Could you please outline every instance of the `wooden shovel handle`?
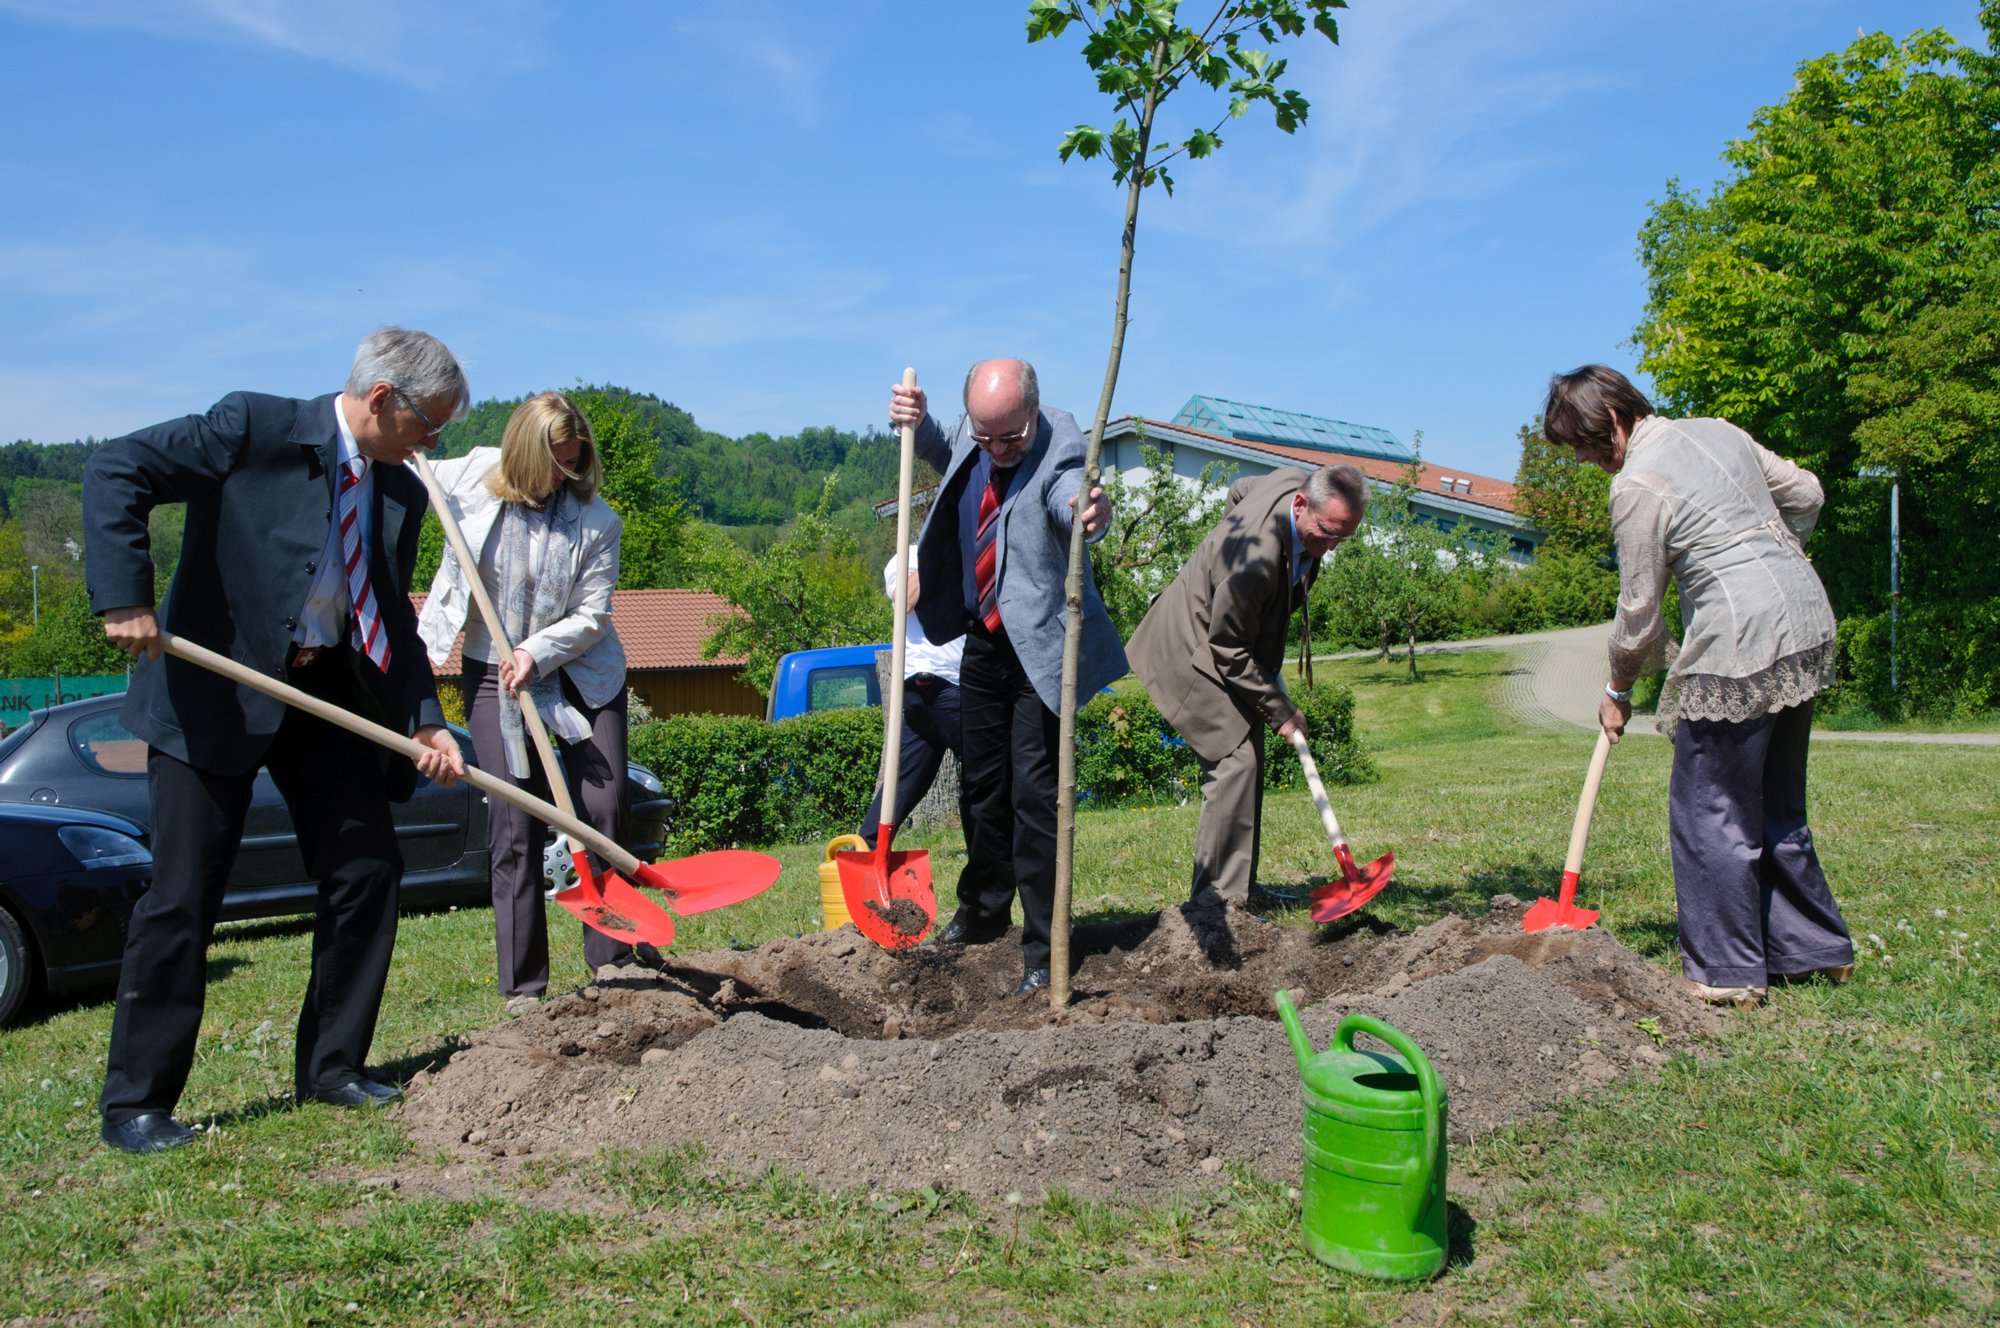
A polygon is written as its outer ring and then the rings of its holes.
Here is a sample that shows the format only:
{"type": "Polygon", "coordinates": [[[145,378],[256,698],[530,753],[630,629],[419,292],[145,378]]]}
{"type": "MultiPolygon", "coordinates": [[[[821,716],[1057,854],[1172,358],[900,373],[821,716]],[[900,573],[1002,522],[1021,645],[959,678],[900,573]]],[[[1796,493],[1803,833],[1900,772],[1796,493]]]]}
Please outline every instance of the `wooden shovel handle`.
{"type": "MultiPolygon", "coordinates": [[[[424,485],[448,541],[466,579],[478,609],[503,660],[512,658],[513,647],[506,637],[503,622],[488,594],[477,561],[470,551],[447,498],[426,457],[418,452],[410,460],[424,485]]],[[[539,756],[554,802],[566,815],[576,816],[569,789],[555,758],[544,723],[531,696],[524,691],[516,696],[534,748],[539,756]]],[[[496,676],[496,687],[505,686],[496,676]]]]}
{"type": "MultiPolygon", "coordinates": [[[[427,754],[431,749],[403,735],[281,681],[271,678],[219,653],[162,631],[159,638],[165,653],[215,673],[278,700],[414,760],[427,754]]],[[[493,775],[468,764],[463,778],[481,791],[510,804],[582,842],[602,856],[617,871],[629,878],[638,876],[641,866],[635,857],[608,838],[571,815],[493,775]]]]}
{"type": "MultiPolygon", "coordinates": [[[[884,714],[885,732],[881,780],[883,788],[882,815],[878,836],[878,849],[886,853],[895,826],[903,719],[904,673],[907,639],[908,551],[916,425],[904,425],[900,431],[897,525],[893,606],[892,659],[890,669],[890,694],[884,714]]],[[[905,367],[901,385],[913,389],[918,383],[914,367],[905,367]]]]}
{"type": "Polygon", "coordinates": [[[1310,751],[1304,732],[1295,729],[1288,737],[1301,763],[1312,796],[1326,833],[1333,848],[1337,851],[1345,847],[1345,841],[1332,808],[1322,780],[1310,751]]]}
{"type": "Polygon", "coordinates": [[[1573,877],[1580,872],[1591,820],[1611,745],[1609,735],[1600,728],[1598,739],[1587,773],[1571,833],[1564,868],[1566,877],[1573,877]]]}

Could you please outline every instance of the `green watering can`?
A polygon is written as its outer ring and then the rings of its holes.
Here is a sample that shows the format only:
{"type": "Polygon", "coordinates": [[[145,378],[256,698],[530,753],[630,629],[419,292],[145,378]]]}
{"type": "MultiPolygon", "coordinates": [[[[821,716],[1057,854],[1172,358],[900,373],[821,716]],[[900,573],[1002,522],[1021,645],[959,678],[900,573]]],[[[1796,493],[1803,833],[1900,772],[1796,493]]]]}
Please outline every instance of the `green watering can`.
{"type": "Polygon", "coordinates": [[[1304,1178],[1302,1200],[1304,1240],[1312,1255],[1333,1267],[1381,1279],[1413,1280],[1431,1277],[1443,1267],[1448,1251],[1446,1188],[1446,1093],[1424,1053],[1403,1032],[1382,1021],[1356,1012],[1342,1019],[1329,1050],[1315,1056],[1288,993],[1279,990],[1273,998],[1302,1075],[1304,1178]],[[1366,1032],[1402,1054],[1356,1050],[1355,1034],[1366,1032]]]}

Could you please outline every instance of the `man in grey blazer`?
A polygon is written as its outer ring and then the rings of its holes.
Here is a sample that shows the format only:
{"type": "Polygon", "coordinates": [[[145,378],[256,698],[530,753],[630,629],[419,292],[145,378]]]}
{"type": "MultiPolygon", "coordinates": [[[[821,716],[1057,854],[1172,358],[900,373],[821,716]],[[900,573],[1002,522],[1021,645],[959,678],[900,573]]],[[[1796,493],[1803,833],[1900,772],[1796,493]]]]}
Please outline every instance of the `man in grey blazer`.
{"type": "Polygon", "coordinates": [[[1200,760],[1202,797],[1191,889],[1196,899],[1210,891],[1239,906],[1247,904],[1256,879],[1261,817],[1263,730],[1268,725],[1286,740],[1305,729],[1305,719],[1289,698],[1280,676],[1288,624],[1316,578],[1321,558],[1356,531],[1366,508],[1366,480],[1356,466],[1326,466],[1310,474],[1291,466],[1233,483],[1223,518],[1148,612],[1130,642],[1131,665],[1168,722],[1185,738],[1200,760]]]}
{"type": "MultiPolygon", "coordinates": [[[[931,642],[965,639],[960,679],[968,859],[958,884],[958,911],[937,937],[941,943],[985,943],[1005,934],[1016,889],[1022,903],[1024,976],[1016,992],[1025,995],[1048,985],[1054,880],[1059,706],[1065,614],[1064,590],[1072,519],[1081,519],[1088,539],[1100,538],[1110,523],[1110,504],[1096,487],[1077,511],[1086,441],[1071,413],[1041,409],[1036,373],[1026,361],[1001,359],[976,363],[965,380],[962,418],[948,434],[929,413],[922,388],[892,388],[891,423],[916,426],[917,452],[944,476],[918,541],[919,580],[925,591],[915,611],[931,642]]],[[[1078,697],[1085,698],[1128,670],[1120,639],[1085,563],[1078,697]]]]}

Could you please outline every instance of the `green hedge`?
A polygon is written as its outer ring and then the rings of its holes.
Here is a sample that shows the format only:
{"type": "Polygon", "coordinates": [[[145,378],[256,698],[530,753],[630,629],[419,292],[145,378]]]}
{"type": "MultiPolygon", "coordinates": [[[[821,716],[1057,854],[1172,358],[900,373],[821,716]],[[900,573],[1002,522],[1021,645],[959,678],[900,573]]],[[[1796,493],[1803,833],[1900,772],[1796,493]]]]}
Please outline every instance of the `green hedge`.
{"type": "Polygon", "coordinates": [[[677,855],[739,845],[800,842],[853,831],[872,796],[879,769],[883,736],[880,709],[858,708],[802,715],[775,723],[740,716],[676,716],[635,726],[630,737],[630,756],[659,776],[670,804],[667,847],[677,855]]]}
{"type": "Polygon", "coordinates": [[[1890,688],[1891,629],[1888,614],[1848,617],[1838,623],[1838,684],[1823,697],[1822,709],[1830,713],[1866,711],[1890,720],[1907,714],[1936,718],[1982,714],[2000,708],[2000,599],[1964,605],[1904,607],[1897,625],[1895,651],[1897,687],[1890,688]]]}
{"type": "MultiPolygon", "coordinates": [[[[810,714],[770,724],[750,717],[678,716],[633,726],[629,755],[660,777],[669,803],[667,849],[678,855],[731,846],[807,842],[854,830],[876,786],[883,738],[880,709],[860,708],[810,714]]],[[[1079,804],[1101,807],[1144,798],[1191,797],[1199,785],[1195,755],[1166,725],[1148,696],[1135,694],[1095,696],[1079,713],[1077,749],[1079,804]]],[[[1294,699],[1306,716],[1315,759],[1329,784],[1364,782],[1375,773],[1353,729],[1353,697],[1346,688],[1326,684],[1294,690],[1294,699]]],[[[1268,787],[1290,787],[1301,778],[1298,762],[1288,746],[1266,735],[1265,776],[1268,787]]]]}

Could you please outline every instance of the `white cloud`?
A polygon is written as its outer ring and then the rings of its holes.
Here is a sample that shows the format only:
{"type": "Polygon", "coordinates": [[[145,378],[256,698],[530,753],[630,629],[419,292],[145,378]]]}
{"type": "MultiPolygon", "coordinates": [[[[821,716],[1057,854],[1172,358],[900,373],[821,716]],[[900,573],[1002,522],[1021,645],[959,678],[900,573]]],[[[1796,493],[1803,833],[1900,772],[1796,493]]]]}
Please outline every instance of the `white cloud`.
{"type": "Polygon", "coordinates": [[[430,91],[456,87],[536,65],[536,39],[550,20],[542,0],[346,0],[338,5],[306,0],[0,0],[0,13],[49,24],[86,29],[130,29],[179,40],[268,47],[430,91]]]}
{"type": "Polygon", "coordinates": [[[757,97],[780,105],[800,126],[811,127],[820,121],[825,59],[780,36],[778,24],[768,16],[758,16],[733,7],[718,16],[682,21],[677,30],[683,35],[717,48],[722,56],[747,66],[746,73],[762,80],[749,88],[757,97]]]}
{"type": "Polygon", "coordinates": [[[1261,108],[1223,128],[1226,146],[1213,160],[1185,164],[1173,205],[1156,209],[1152,221],[1170,232],[1325,255],[1426,208],[1475,208],[1545,165],[1542,155],[1505,146],[1509,131],[1520,122],[1606,85],[1605,74],[1556,66],[1541,41],[1548,20],[1528,24],[1518,11],[1470,0],[1438,0],[1422,6],[1389,6],[1342,16],[1343,44],[1336,48],[1310,35],[1288,46],[1292,81],[1311,103],[1311,115],[1294,142],[1275,131],[1261,108]]]}

